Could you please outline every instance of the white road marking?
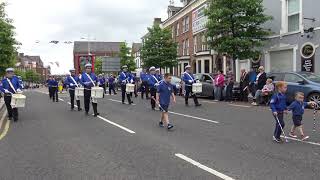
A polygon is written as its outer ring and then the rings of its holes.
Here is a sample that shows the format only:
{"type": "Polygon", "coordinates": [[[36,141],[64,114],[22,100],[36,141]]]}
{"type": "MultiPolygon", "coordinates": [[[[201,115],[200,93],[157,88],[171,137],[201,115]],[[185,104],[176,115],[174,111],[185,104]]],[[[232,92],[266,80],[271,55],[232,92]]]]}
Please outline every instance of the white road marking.
{"type": "MultiPolygon", "coordinates": [[[[117,100],[113,99],[109,99],[110,101],[122,103],[122,101],[117,100]]],[[[133,103],[133,104],[130,105],[137,105],[133,103]]],[[[124,103],[127,104],[129,103],[124,103]]]]}
{"type": "Polygon", "coordinates": [[[216,104],[218,102],[210,101],[201,101],[199,102],[203,103],[216,104]]]}
{"type": "Polygon", "coordinates": [[[5,110],[1,119],[0,120],[0,130],[1,128],[7,114],[7,111],[5,110]]]}
{"type": "Polygon", "coordinates": [[[249,108],[253,106],[241,105],[233,104],[229,104],[230,106],[239,107],[249,108]]]}
{"type": "Polygon", "coordinates": [[[190,118],[197,119],[203,121],[209,122],[217,124],[220,122],[216,121],[215,121],[203,118],[193,116],[179,113],[174,112],[170,111],[168,112],[175,115],[177,115],[182,116],[190,118]]]}
{"type": "Polygon", "coordinates": [[[122,126],[107,119],[101,116],[99,116],[97,117],[104,121],[119,128],[128,132],[132,134],[135,134],[135,132],[127,128],[122,126]]]}
{"type": "MultiPolygon", "coordinates": [[[[309,141],[302,141],[302,140],[290,137],[287,136],[286,138],[290,140],[296,141],[304,143],[313,145],[320,146],[320,143],[313,142],[309,141]]],[[[284,136],[280,136],[283,137],[284,139],[284,136]]]]}
{"type": "Polygon", "coordinates": [[[64,100],[60,98],[57,98],[61,101],[64,102],[64,100]]]}
{"type": "Polygon", "coordinates": [[[196,166],[201,169],[206,171],[224,180],[236,180],[232,178],[213,169],[201,164],[201,163],[198,162],[193,160],[192,159],[188,157],[183,155],[184,154],[176,154],[174,155],[190,163],[195,166],[196,166]]]}

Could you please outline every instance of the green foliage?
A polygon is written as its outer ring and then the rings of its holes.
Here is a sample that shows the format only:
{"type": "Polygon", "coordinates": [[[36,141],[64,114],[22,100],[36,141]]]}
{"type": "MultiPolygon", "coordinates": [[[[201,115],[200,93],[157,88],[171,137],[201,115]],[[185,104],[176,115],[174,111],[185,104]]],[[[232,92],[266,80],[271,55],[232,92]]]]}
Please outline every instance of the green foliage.
{"type": "Polygon", "coordinates": [[[102,57],[96,57],[94,66],[94,70],[95,74],[100,75],[98,74],[102,74],[102,57]]]}
{"type": "Polygon", "coordinates": [[[120,55],[119,53],[120,58],[120,62],[121,66],[127,65],[128,66],[128,70],[131,71],[135,71],[136,67],[136,65],[134,61],[134,57],[132,56],[130,52],[131,50],[132,49],[128,47],[126,42],[124,42],[120,44],[120,55]]]}
{"type": "Polygon", "coordinates": [[[31,82],[39,82],[40,80],[40,74],[35,72],[31,70],[27,70],[25,73],[26,81],[31,82]]]}
{"type": "Polygon", "coordinates": [[[15,75],[17,76],[21,76],[22,80],[26,80],[26,73],[24,71],[16,70],[15,71],[15,75]]]}
{"type": "Polygon", "coordinates": [[[206,11],[206,15],[208,16],[207,31],[208,42],[211,48],[221,54],[226,53],[234,59],[245,59],[257,57],[260,54],[259,47],[263,46],[263,42],[270,33],[268,30],[263,29],[262,25],[273,18],[264,14],[263,0],[209,0],[209,6],[206,11]]]}
{"type": "Polygon", "coordinates": [[[149,67],[153,66],[163,68],[168,67],[173,67],[177,65],[177,45],[172,38],[172,33],[170,29],[161,29],[159,25],[155,25],[151,28],[148,28],[148,35],[146,36],[144,44],[141,50],[141,56],[143,63],[144,67],[149,67]]]}
{"type": "Polygon", "coordinates": [[[14,65],[16,54],[16,50],[15,45],[19,44],[16,41],[14,37],[15,33],[14,32],[15,27],[12,24],[12,20],[8,18],[5,12],[5,10],[6,4],[2,2],[1,4],[0,2],[0,74],[1,76],[5,74],[5,69],[14,65]]]}

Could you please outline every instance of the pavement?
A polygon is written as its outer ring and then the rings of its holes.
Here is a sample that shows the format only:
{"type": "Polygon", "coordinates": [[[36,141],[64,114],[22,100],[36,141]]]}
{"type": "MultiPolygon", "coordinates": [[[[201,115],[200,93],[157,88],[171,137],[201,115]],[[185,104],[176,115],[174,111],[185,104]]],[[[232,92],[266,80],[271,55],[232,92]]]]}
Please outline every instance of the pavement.
{"type": "MultiPolygon", "coordinates": [[[[175,126],[172,132],[158,126],[159,112],[151,110],[149,101],[133,97],[134,105],[122,105],[120,96],[107,96],[99,101],[98,109],[100,113],[100,117],[85,116],[84,112],[70,111],[68,94],[61,94],[59,103],[50,102],[45,90],[26,91],[27,99],[26,107],[20,110],[20,121],[16,123],[11,123],[10,128],[5,137],[0,140],[0,179],[8,180],[39,179],[53,180],[80,179],[103,179],[120,180],[124,179],[153,180],[185,180],[189,179],[204,180],[234,179],[245,180],[320,180],[320,117],[317,113],[316,132],[313,132],[313,111],[307,111],[304,120],[306,134],[311,136],[310,140],[303,142],[292,138],[289,143],[279,144],[272,142],[272,135],[274,124],[270,110],[266,107],[253,107],[243,103],[236,103],[232,104],[201,99],[203,106],[198,108],[194,107],[191,102],[189,108],[183,105],[184,100],[179,97],[176,104],[171,106],[169,118],[175,126]]],[[[287,115],[286,120],[286,132],[288,132],[292,123],[287,115]]]]}

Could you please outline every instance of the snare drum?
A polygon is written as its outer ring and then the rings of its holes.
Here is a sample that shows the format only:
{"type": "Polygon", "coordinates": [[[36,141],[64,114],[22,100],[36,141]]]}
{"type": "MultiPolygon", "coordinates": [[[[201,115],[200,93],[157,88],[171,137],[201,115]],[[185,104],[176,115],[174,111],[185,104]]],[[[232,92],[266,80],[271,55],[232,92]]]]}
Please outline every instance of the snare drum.
{"type": "Polygon", "coordinates": [[[75,90],[75,96],[79,97],[83,97],[84,95],[84,88],[80,87],[76,87],[75,90]]]}
{"type": "Polygon", "coordinates": [[[192,84],[192,92],[195,93],[202,93],[202,83],[196,83],[192,84]]]}
{"type": "Polygon", "coordinates": [[[134,92],[135,85],[133,84],[128,83],[127,85],[126,83],[126,92],[129,93],[134,92]]]}
{"type": "Polygon", "coordinates": [[[104,89],[101,87],[92,87],[91,92],[91,97],[94,98],[98,98],[96,99],[103,98],[104,89]]]}
{"type": "Polygon", "coordinates": [[[11,106],[14,108],[18,108],[25,107],[26,96],[21,94],[13,94],[12,97],[11,102],[11,106]]]}

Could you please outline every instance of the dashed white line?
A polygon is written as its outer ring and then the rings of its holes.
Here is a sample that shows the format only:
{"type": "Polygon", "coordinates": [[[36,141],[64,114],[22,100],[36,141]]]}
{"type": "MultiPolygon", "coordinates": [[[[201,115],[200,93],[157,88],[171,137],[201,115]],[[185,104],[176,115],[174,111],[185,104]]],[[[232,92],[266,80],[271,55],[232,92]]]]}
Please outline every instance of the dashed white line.
{"type": "MultiPolygon", "coordinates": [[[[117,100],[113,99],[109,99],[110,101],[122,103],[122,101],[117,100]]],[[[130,105],[137,105],[133,103],[133,104],[130,105]]],[[[127,104],[129,103],[124,103],[127,104]]]]}
{"type": "Polygon", "coordinates": [[[104,121],[121,129],[128,132],[128,133],[135,134],[135,132],[127,128],[120,125],[105,118],[101,116],[99,116],[97,117],[104,121]]]}
{"type": "Polygon", "coordinates": [[[60,101],[64,102],[64,99],[58,98],[60,101]]]}
{"type": "Polygon", "coordinates": [[[233,104],[229,104],[230,106],[239,107],[249,108],[253,106],[241,105],[233,104]]]}
{"type": "Polygon", "coordinates": [[[209,122],[217,124],[220,122],[216,121],[215,121],[203,118],[193,116],[179,113],[175,112],[169,111],[169,113],[176,115],[182,116],[190,118],[197,119],[203,121],[209,122]]]}
{"type": "Polygon", "coordinates": [[[236,180],[232,178],[211,168],[208,167],[190,158],[182,154],[176,154],[174,155],[186,161],[187,162],[191,163],[192,165],[196,166],[201,169],[206,171],[224,180],[236,180]]]}
{"type": "MultiPolygon", "coordinates": [[[[286,138],[291,140],[299,142],[313,145],[320,146],[320,143],[313,142],[309,141],[305,141],[298,139],[290,137],[287,136],[286,138]]],[[[280,136],[283,137],[284,139],[284,136],[280,136]]]]}

